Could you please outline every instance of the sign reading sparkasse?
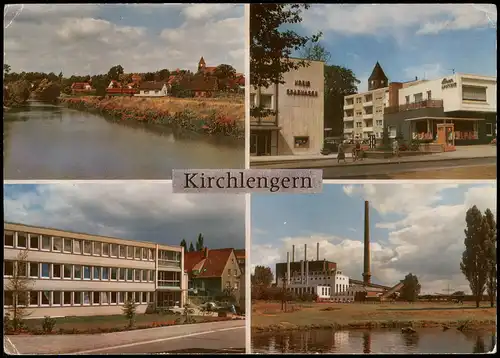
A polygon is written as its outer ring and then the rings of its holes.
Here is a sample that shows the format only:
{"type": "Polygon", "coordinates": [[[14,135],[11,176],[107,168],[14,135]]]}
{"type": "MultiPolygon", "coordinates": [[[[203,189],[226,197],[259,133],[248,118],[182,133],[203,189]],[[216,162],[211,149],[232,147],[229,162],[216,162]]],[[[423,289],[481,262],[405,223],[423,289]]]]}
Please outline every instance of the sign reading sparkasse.
{"type": "Polygon", "coordinates": [[[295,95],[304,96],[317,97],[318,95],[318,91],[310,90],[310,81],[302,80],[295,80],[295,86],[300,87],[304,87],[308,89],[301,88],[287,89],[287,95],[295,95]]]}
{"type": "Polygon", "coordinates": [[[454,79],[450,78],[451,79],[446,79],[446,78],[442,80],[442,89],[455,88],[457,87],[457,84],[454,79]]]}

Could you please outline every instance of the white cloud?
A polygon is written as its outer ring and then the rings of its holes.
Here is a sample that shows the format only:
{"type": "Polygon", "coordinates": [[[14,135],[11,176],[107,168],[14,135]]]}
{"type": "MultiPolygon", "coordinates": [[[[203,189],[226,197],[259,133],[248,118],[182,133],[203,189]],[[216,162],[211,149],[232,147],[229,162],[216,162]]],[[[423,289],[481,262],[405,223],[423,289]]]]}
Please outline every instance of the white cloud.
{"type": "Polygon", "coordinates": [[[171,184],[130,182],[126,183],[105,183],[73,184],[66,182],[51,185],[39,185],[33,190],[23,190],[18,192],[15,188],[23,188],[21,184],[4,187],[6,194],[4,201],[5,221],[50,227],[74,231],[174,244],[178,244],[182,238],[193,241],[199,233],[203,233],[208,246],[244,248],[244,225],[245,199],[243,195],[172,194],[171,184]]]}
{"type": "MultiPolygon", "coordinates": [[[[496,6],[491,4],[483,4],[479,6],[467,4],[369,4],[355,5],[338,4],[334,5],[315,5],[303,14],[303,25],[314,30],[331,30],[350,35],[389,35],[395,37],[401,36],[401,30],[409,30],[419,34],[435,34],[440,32],[467,29],[488,27],[494,22],[496,27],[496,6]]],[[[404,43],[399,39],[399,44],[404,43]]]]}
{"type": "MultiPolygon", "coordinates": [[[[468,283],[460,271],[459,267],[463,250],[463,231],[465,227],[465,213],[473,204],[483,211],[488,207],[496,214],[496,184],[471,187],[467,191],[462,204],[444,204],[439,201],[445,189],[458,187],[457,185],[435,184],[421,184],[409,185],[383,184],[373,185],[369,184],[361,186],[344,186],[344,192],[350,195],[358,195],[370,201],[370,205],[381,214],[398,213],[404,217],[392,222],[376,223],[376,227],[388,229],[386,240],[371,242],[371,269],[374,281],[389,285],[394,285],[410,272],[417,275],[422,286],[422,293],[442,292],[449,284],[452,289],[469,291],[468,283]]],[[[304,258],[304,244],[308,244],[308,259],[316,259],[316,243],[320,242],[320,258],[337,262],[339,268],[351,278],[361,279],[363,264],[363,242],[346,237],[339,237],[323,234],[309,236],[285,237],[280,239],[280,244],[274,246],[269,244],[252,248],[252,263],[270,265],[274,271],[274,263],[286,259],[286,254],[295,245],[295,260],[304,258]]]]}
{"type": "Polygon", "coordinates": [[[240,72],[244,72],[245,41],[244,37],[245,26],[243,5],[201,4],[184,4],[74,5],[31,5],[24,5],[22,10],[12,22],[21,5],[11,5],[4,12],[4,28],[12,21],[4,33],[4,45],[5,60],[15,72],[25,71],[62,72],[66,75],[106,73],[113,65],[121,64],[127,72],[150,72],[165,68],[171,69],[182,68],[195,70],[200,57],[204,56],[209,66],[216,66],[222,63],[230,64],[240,72]]]}

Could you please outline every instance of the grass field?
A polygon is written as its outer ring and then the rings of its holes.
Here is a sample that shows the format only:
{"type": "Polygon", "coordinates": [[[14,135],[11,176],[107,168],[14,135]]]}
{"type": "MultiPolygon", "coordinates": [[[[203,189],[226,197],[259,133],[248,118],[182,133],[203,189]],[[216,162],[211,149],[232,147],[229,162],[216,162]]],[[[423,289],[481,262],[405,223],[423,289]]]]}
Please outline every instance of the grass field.
{"type": "Polygon", "coordinates": [[[452,179],[485,180],[496,180],[497,178],[496,165],[484,165],[480,166],[464,167],[453,168],[449,168],[437,170],[406,172],[387,174],[390,179],[399,179],[403,180],[408,179],[447,179],[454,178],[452,179]]]}
{"type": "Polygon", "coordinates": [[[496,319],[496,308],[490,308],[488,303],[483,303],[479,309],[472,303],[459,304],[434,302],[404,303],[329,303],[292,304],[288,305],[290,312],[281,312],[281,303],[274,302],[256,301],[252,303],[252,312],[251,321],[253,331],[270,331],[291,329],[332,327],[345,328],[392,327],[411,325],[431,327],[444,324],[452,326],[467,321],[469,325],[494,326],[496,319]]]}

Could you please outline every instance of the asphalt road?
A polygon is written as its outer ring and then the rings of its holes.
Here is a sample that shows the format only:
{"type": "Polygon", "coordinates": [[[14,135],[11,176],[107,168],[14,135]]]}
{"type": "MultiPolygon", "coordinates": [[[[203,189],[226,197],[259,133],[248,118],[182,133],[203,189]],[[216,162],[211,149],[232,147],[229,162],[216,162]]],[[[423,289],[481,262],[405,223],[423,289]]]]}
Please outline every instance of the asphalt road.
{"type": "MultiPolygon", "coordinates": [[[[496,163],[496,158],[491,157],[479,158],[455,159],[434,161],[417,161],[397,163],[394,159],[388,160],[387,164],[359,165],[339,165],[323,168],[323,179],[387,179],[391,178],[386,174],[394,173],[409,172],[416,171],[423,172],[439,169],[463,167],[470,167],[472,171],[474,166],[491,165],[496,163]]],[[[427,179],[435,179],[431,177],[427,179]]],[[[422,177],[422,172],[419,176],[422,177]]],[[[448,179],[455,179],[451,177],[448,179]]]]}

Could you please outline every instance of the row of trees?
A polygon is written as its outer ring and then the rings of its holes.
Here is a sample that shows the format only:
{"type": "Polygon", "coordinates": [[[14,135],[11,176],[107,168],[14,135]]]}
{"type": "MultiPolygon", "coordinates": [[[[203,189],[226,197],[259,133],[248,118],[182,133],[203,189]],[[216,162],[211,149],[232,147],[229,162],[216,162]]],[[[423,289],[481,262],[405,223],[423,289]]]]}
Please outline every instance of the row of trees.
{"type": "Polygon", "coordinates": [[[183,247],[185,252],[189,252],[202,251],[204,250],[206,246],[204,244],[204,238],[202,234],[200,233],[195,243],[195,245],[193,245],[193,241],[192,243],[191,241],[188,248],[187,241],[183,238],[179,245],[183,247]]]}
{"type": "MultiPolygon", "coordinates": [[[[253,4],[250,8],[250,82],[257,91],[258,97],[261,87],[267,88],[275,83],[284,84],[283,74],[290,71],[309,66],[311,60],[317,60],[325,62],[324,96],[324,106],[325,126],[331,128],[335,134],[341,134],[343,130],[343,110],[344,96],[357,92],[357,86],[360,82],[350,69],[330,63],[331,55],[320,42],[322,32],[309,36],[303,36],[290,29],[282,30],[286,26],[300,23],[302,19],[301,12],[310,8],[309,4],[265,4],[253,4]],[[304,60],[294,61],[290,58],[295,51],[301,51],[301,56],[304,60]]],[[[258,106],[251,109],[251,116],[261,118],[274,114],[274,111],[258,106]]]]}

